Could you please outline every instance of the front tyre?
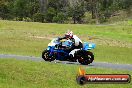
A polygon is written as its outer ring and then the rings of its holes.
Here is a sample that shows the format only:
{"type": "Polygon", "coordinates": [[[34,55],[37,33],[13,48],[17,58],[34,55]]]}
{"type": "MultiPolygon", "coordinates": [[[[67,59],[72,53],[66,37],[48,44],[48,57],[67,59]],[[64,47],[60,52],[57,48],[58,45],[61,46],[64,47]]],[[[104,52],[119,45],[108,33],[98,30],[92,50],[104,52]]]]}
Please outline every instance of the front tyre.
{"type": "Polygon", "coordinates": [[[44,50],[42,53],[42,58],[46,61],[51,61],[55,60],[55,57],[53,56],[49,56],[50,52],[48,50],[44,50]]]}

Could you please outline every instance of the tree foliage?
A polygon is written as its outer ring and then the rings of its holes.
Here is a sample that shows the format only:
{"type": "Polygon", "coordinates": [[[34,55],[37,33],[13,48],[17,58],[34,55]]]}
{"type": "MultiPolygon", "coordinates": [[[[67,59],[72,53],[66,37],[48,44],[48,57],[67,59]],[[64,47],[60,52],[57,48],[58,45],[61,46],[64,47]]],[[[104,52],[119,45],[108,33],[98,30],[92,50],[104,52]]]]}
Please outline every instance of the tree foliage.
{"type": "Polygon", "coordinates": [[[76,4],[75,4],[70,7],[69,8],[69,16],[72,17],[72,18],[75,24],[76,23],[82,23],[83,22],[82,19],[84,16],[85,10],[84,3],[82,2],[76,2],[76,4]]]}
{"type": "Polygon", "coordinates": [[[76,23],[82,23],[84,22],[83,18],[85,18],[85,13],[90,13],[91,15],[91,19],[95,19],[96,23],[98,23],[108,21],[109,18],[110,20],[110,17],[117,15],[116,13],[121,10],[129,12],[131,12],[132,8],[132,0],[0,0],[0,19],[15,20],[23,21],[23,20],[28,18],[29,19],[32,21],[43,22],[49,22],[64,23],[69,20],[70,24],[71,22],[76,23]],[[72,17],[72,21],[68,19],[72,17]]]}

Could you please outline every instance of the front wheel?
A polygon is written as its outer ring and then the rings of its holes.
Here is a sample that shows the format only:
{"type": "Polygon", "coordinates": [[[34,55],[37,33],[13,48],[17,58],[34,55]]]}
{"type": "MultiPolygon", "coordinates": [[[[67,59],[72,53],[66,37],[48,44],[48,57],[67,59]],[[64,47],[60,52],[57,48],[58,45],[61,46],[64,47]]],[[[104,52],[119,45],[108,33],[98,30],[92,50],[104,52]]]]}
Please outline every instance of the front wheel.
{"type": "Polygon", "coordinates": [[[83,65],[87,65],[93,62],[94,58],[94,56],[92,52],[88,51],[85,51],[81,52],[81,53],[78,59],[78,62],[82,64],[83,65]]]}
{"type": "Polygon", "coordinates": [[[55,57],[53,56],[54,55],[50,56],[49,57],[50,53],[48,50],[44,50],[42,53],[42,58],[46,61],[51,61],[55,60],[55,57]]]}

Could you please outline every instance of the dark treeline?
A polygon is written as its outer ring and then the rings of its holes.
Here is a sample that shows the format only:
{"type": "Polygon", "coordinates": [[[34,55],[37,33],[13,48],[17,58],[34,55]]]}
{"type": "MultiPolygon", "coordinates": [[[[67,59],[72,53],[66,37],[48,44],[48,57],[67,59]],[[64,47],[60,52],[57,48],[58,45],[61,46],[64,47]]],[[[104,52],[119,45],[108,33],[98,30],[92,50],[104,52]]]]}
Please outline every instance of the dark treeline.
{"type": "Polygon", "coordinates": [[[0,0],[0,19],[9,20],[25,21],[42,22],[48,22],[53,23],[51,22],[60,23],[97,23],[105,22],[109,21],[109,19],[115,16],[126,13],[127,13],[129,16],[132,9],[132,0],[0,0]]]}

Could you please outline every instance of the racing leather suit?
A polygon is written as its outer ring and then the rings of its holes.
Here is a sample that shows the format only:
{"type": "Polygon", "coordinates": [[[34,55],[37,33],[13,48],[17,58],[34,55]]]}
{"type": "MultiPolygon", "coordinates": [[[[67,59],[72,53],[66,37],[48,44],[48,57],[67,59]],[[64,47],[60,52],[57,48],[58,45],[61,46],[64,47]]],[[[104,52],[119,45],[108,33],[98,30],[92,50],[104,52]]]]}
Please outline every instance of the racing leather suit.
{"type": "MultiPolygon", "coordinates": [[[[75,49],[79,49],[83,48],[83,45],[81,40],[75,35],[74,34],[72,38],[69,38],[72,42],[73,43],[71,48],[72,50],[75,49]]],[[[63,38],[59,38],[59,40],[66,39],[68,38],[64,37],[63,38]]]]}

